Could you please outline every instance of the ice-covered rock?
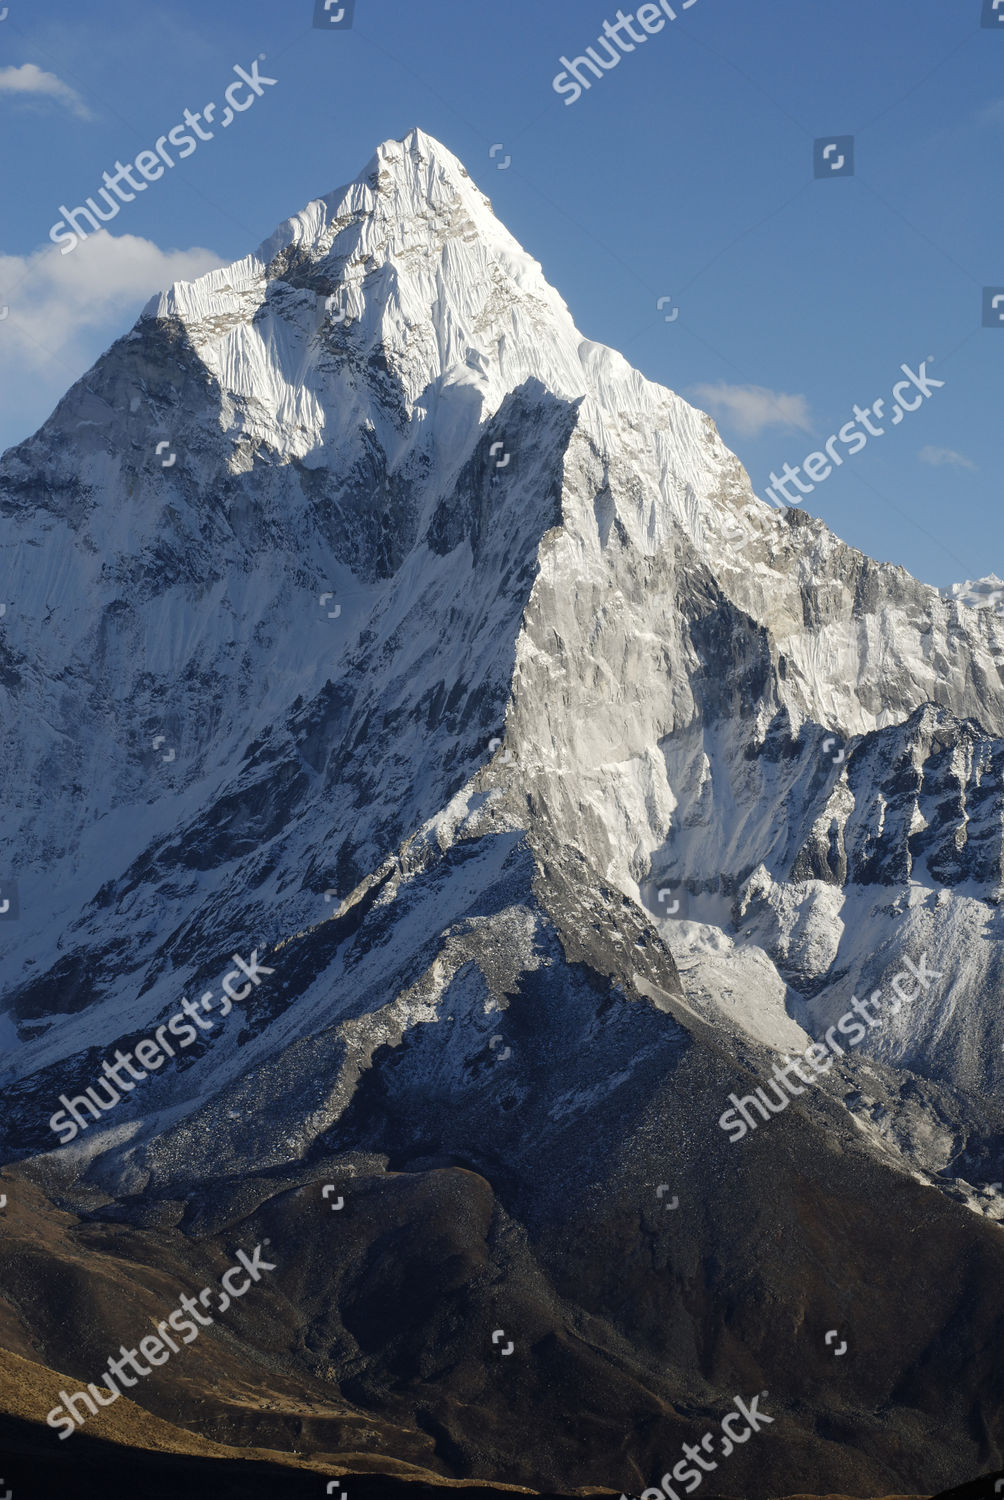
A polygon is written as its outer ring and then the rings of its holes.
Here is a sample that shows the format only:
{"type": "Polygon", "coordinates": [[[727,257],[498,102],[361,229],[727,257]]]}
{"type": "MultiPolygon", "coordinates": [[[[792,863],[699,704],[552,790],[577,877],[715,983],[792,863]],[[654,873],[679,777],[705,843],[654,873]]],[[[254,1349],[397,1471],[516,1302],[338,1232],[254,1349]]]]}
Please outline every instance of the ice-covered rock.
{"type": "MultiPolygon", "coordinates": [[[[513,984],[559,944],[629,997],[641,950],[649,983],[677,993],[676,952],[691,1005],[709,1020],[781,1048],[845,1008],[853,985],[878,985],[904,951],[928,953],[945,982],[867,1048],[965,1091],[1001,1086],[999,919],[1004,821],[1002,769],[1004,621],[965,602],[983,585],[949,597],[853,550],[808,514],[764,505],[707,416],[577,331],[565,305],[446,148],[419,131],[383,145],[356,182],[310,204],[244,260],[167,290],[0,468],[4,798],[9,874],[18,884],[19,917],[5,925],[8,1147],[49,1145],[48,1103],[124,1037],[142,1034],[217,977],[233,952],[276,952],[281,976],[207,1046],[198,1064],[149,1081],[131,1150],[207,1118],[224,1120],[226,1090],[281,1093],[281,1150],[304,1150],[343,1113],[372,1048],[448,1018],[462,973],[464,1023],[442,1040],[460,1067],[513,984]],[[741,1001],[724,993],[723,961],[744,975],[741,1001]],[[456,934],[487,922],[487,946],[456,934]]],[[[211,1146],[239,1166],[242,1144],[211,1146]]]]}

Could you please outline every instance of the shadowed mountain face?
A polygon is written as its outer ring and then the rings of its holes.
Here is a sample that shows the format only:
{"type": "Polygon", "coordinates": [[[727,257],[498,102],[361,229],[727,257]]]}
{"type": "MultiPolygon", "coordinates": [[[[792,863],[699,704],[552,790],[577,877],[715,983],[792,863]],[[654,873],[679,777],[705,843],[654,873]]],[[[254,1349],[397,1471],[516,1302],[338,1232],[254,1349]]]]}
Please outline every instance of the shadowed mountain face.
{"type": "Polygon", "coordinates": [[[683,1461],[683,1445],[719,1433],[702,1495],[929,1494],[1000,1466],[1004,1439],[1004,1179],[999,931],[1004,835],[1002,621],[851,551],[810,516],[763,507],[708,418],[577,333],[563,304],[448,151],[419,131],[383,146],[357,183],[311,204],[246,260],[165,293],[67,396],[41,432],[0,460],[0,555],[11,609],[0,626],[4,798],[18,914],[4,923],[4,1191],[0,1331],[11,1451],[143,1466],[142,1449],[175,1453],[178,1475],[247,1470],[249,1486],[305,1468],[365,1485],[517,1485],[536,1493],[641,1492],[683,1461]],[[64,1444],[38,1421],[173,1307],[263,1242],[276,1268],[253,1293],[64,1444]],[[719,1116],[838,1024],[857,995],[888,993],[907,959],[931,976],[848,1045],[734,1142],[719,1116]],[[724,1453],[719,1424],[736,1401],[759,1398],[764,1424],[724,1453]]]}

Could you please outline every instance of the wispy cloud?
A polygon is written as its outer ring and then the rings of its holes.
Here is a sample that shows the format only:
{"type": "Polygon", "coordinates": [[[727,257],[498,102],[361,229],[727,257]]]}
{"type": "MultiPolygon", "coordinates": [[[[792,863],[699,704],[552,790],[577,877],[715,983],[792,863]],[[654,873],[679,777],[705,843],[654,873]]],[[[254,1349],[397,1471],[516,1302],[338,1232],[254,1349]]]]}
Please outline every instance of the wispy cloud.
{"type": "Polygon", "coordinates": [[[14,95],[26,100],[48,99],[69,109],[79,118],[87,120],[92,119],[93,115],[77,92],[54,74],[41,69],[33,63],[27,63],[18,67],[12,66],[0,69],[0,93],[14,95]]]}
{"type": "Polygon", "coordinates": [[[954,450],[927,445],[919,451],[919,457],[923,462],[933,466],[942,466],[947,465],[976,471],[977,467],[971,460],[954,450]]]}
{"type": "Polygon", "coordinates": [[[788,428],[811,432],[807,397],[774,392],[766,388],[754,385],[739,386],[720,383],[699,385],[694,388],[696,397],[716,415],[730,421],[739,433],[745,436],[756,436],[772,427],[788,428]]]}

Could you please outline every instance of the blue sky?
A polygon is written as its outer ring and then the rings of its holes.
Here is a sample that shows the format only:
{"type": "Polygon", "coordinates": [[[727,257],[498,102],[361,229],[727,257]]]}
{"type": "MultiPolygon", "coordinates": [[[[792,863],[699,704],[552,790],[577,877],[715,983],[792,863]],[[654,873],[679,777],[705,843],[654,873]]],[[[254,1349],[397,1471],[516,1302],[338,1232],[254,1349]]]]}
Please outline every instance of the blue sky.
{"type": "Polygon", "coordinates": [[[0,0],[0,115],[8,148],[0,159],[5,226],[0,244],[0,447],[26,437],[159,287],[250,251],[284,218],[357,174],[379,142],[418,125],[452,148],[568,303],[583,334],[619,349],[646,374],[711,410],[763,496],[773,470],[802,463],[861,408],[890,395],[905,363],[946,383],[840,466],[803,501],[845,540],[936,585],[1004,571],[999,470],[1004,330],[981,327],[983,287],[1004,286],[1004,204],[999,189],[1004,148],[1004,36],[980,24],[985,0],[696,1],[628,54],[571,105],[551,87],[562,63],[596,45],[617,3],[518,0],[496,7],[463,0],[356,0],[352,29],[315,29],[313,0],[153,4],[152,0],[90,0],[87,10],[63,0],[0,0]],[[260,74],[276,79],[248,109],[123,206],[106,233],[62,257],[47,238],[60,210],[97,193],[103,178],[213,99],[222,113],[224,89],[264,53],[260,74]],[[855,176],[813,177],[815,139],[854,136],[855,176]]]}

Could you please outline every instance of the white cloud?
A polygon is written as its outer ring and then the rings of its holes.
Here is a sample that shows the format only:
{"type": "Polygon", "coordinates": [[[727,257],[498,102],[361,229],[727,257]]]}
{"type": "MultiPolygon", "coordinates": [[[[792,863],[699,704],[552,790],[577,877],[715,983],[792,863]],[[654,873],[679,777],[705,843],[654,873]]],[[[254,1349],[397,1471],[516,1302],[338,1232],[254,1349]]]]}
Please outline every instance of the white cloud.
{"type": "Polygon", "coordinates": [[[225,263],[211,249],[163,250],[147,239],[130,235],[112,236],[104,229],[87,237],[66,257],[53,246],[40,249],[26,257],[0,255],[0,378],[6,391],[0,449],[36,430],[68,388],[114,340],[129,329],[150,296],[177,281],[194,279],[225,263]]]}
{"type": "Polygon", "coordinates": [[[794,428],[810,432],[811,427],[806,396],[777,393],[756,385],[737,386],[720,383],[698,385],[695,389],[696,397],[716,414],[730,421],[742,436],[756,436],[771,427],[794,428]]]}
{"type": "Polygon", "coordinates": [[[933,466],[942,466],[947,465],[974,470],[978,467],[968,458],[954,450],[927,445],[919,451],[919,458],[924,462],[933,466]]]}
{"type": "Polygon", "coordinates": [[[30,98],[47,98],[67,107],[81,119],[92,119],[93,115],[77,92],[54,74],[43,70],[33,63],[28,63],[18,67],[13,66],[0,69],[0,93],[8,93],[30,98]]]}

